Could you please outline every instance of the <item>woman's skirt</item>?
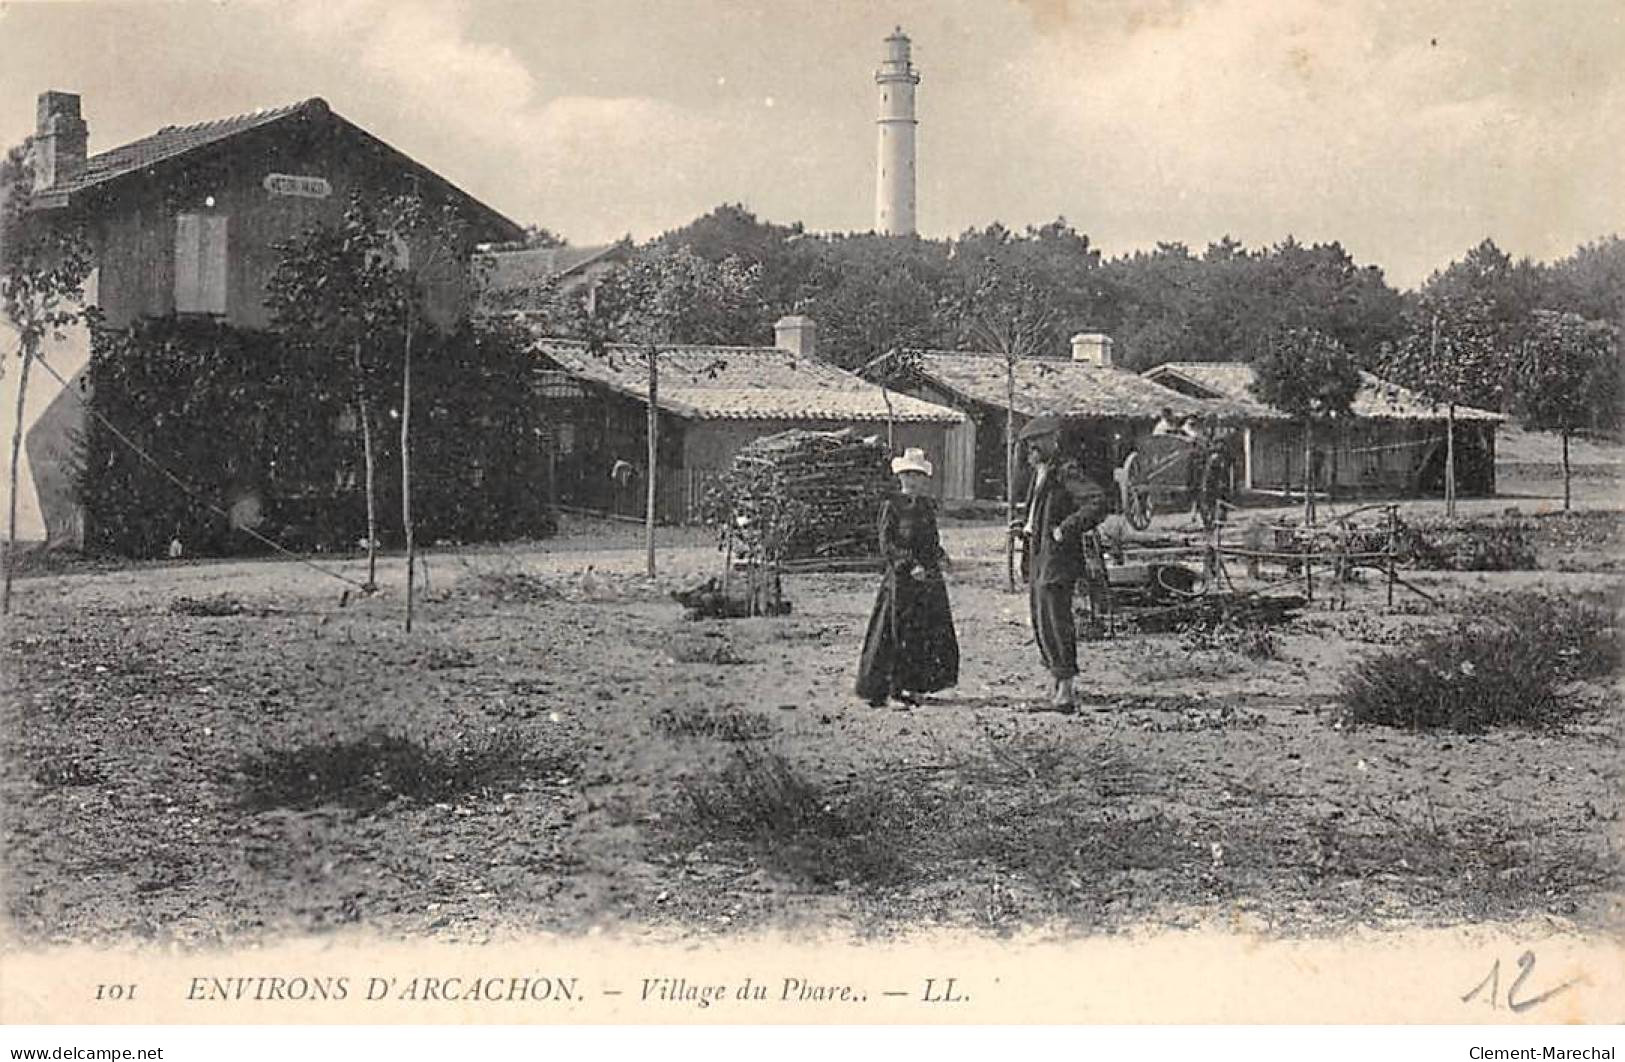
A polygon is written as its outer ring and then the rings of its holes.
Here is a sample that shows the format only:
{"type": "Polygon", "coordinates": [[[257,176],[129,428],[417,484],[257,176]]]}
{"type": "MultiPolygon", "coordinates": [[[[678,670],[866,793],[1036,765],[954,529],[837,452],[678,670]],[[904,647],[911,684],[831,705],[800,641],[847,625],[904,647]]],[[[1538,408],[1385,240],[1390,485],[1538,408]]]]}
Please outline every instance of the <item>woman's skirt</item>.
{"type": "Polygon", "coordinates": [[[946,588],[940,577],[917,580],[904,573],[883,580],[871,615],[860,660],[855,692],[866,700],[878,700],[904,692],[925,693],[950,688],[958,683],[959,651],[946,588]]]}

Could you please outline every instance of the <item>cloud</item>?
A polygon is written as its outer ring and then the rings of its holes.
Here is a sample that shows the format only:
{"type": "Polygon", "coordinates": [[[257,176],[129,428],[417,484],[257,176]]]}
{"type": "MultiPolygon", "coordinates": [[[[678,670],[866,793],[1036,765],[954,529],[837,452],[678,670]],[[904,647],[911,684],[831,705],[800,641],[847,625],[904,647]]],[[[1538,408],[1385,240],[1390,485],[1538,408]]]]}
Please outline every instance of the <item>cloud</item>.
{"type": "Polygon", "coordinates": [[[441,168],[471,192],[523,219],[538,221],[579,240],[613,239],[630,231],[643,235],[680,224],[712,204],[694,195],[714,169],[723,130],[716,116],[654,97],[547,93],[547,86],[507,46],[475,40],[465,10],[455,5],[344,0],[335,4],[294,7],[293,29],[310,42],[348,41],[367,85],[368,107],[393,111],[399,145],[426,159],[450,159],[441,168]]]}
{"type": "Polygon", "coordinates": [[[1541,10],[1509,8],[1491,19],[1433,10],[1298,0],[1263,4],[1230,1],[1160,6],[1154,19],[1097,18],[1087,27],[1051,18],[1016,70],[1040,117],[1067,146],[1072,172],[1087,184],[1091,209],[1110,216],[1128,240],[1215,238],[1227,231],[1261,242],[1286,236],[1332,239],[1384,259],[1407,284],[1488,234],[1517,252],[1552,258],[1594,235],[1601,193],[1625,167],[1625,147],[1606,128],[1618,111],[1625,78],[1605,57],[1625,53],[1625,25],[1618,19],[1560,20],[1541,10]]]}

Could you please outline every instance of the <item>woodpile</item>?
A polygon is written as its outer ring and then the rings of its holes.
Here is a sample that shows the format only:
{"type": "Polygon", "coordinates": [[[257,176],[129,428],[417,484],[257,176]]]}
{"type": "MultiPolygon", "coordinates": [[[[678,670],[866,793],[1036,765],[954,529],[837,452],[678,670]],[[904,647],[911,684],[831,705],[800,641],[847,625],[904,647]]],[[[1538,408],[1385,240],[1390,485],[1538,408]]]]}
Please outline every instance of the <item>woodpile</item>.
{"type": "Polygon", "coordinates": [[[851,429],[829,432],[794,429],[753,441],[740,450],[720,484],[711,506],[713,517],[731,535],[740,553],[772,563],[810,559],[829,560],[873,556],[877,551],[877,523],[881,505],[893,488],[888,449],[880,438],[863,436],[851,429]]]}

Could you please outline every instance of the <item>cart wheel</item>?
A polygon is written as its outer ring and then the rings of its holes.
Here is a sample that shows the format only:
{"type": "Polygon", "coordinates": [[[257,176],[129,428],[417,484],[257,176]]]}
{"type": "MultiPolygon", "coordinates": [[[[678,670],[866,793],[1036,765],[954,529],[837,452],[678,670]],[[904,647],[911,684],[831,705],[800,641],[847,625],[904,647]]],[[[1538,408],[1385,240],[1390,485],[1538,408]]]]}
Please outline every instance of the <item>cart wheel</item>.
{"type": "Polygon", "coordinates": [[[1150,487],[1146,480],[1145,467],[1139,453],[1131,453],[1125,460],[1122,470],[1123,512],[1126,520],[1135,530],[1145,530],[1150,526],[1152,514],[1150,487]]]}

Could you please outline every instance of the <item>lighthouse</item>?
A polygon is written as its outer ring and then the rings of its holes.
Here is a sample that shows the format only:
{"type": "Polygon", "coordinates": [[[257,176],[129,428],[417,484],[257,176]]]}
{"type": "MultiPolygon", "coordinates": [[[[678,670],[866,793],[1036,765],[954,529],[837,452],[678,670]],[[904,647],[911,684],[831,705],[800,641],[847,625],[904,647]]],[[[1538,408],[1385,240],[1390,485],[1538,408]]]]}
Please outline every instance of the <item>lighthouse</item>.
{"type": "Polygon", "coordinates": [[[885,41],[885,56],[874,77],[879,90],[876,202],[875,230],[884,235],[913,235],[916,231],[916,140],[915,93],[919,78],[911,63],[910,40],[899,27],[885,41]]]}

